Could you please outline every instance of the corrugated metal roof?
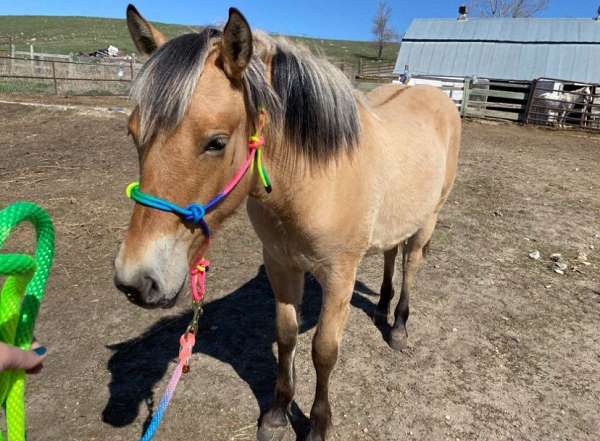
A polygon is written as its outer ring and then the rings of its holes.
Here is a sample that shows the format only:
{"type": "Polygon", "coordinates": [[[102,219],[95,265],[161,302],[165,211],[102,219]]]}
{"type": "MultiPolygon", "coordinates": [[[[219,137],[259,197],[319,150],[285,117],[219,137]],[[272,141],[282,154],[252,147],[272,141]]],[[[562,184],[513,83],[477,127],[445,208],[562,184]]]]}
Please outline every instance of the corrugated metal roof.
{"type": "Polygon", "coordinates": [[[406,64],[412,74],[468,77],[473,76],[501,79],[526,80],[542,77],[549,77],[582,82],[600,82],[600,23],[590,19],[531,19],[492,18],[462,21],[454,20],[414,20],[403,40],[396,64],[395,73],[402,73],[406,64]]]}

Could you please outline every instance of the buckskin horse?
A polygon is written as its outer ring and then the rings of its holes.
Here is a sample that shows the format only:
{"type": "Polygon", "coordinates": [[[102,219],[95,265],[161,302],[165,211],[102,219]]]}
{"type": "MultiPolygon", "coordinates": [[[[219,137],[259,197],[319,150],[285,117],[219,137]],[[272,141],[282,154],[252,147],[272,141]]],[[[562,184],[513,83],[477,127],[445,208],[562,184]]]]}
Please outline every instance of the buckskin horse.
{"type": "Polygon", "coordinates": [[[137,49],[149,57],[133,84],[131,97],[134,108],[127,125],[140,155],[140,191],[180,206],[206,202],[219,193],[248,159],[250,136],[258,131],[265,143],[263,161],[271,176],[272,192],[266,192],[254,168],[215,206],[197,213],[203,229],[193,220],[136,204],[127,234],[115,260],[115,283],[133,303],[146,307],[171,307],[184,287],[191,261],[208,247],[207,229],[216,230],[245,200],[250,220],[263,245],[264,264],[276,301],[278,370],[274,402],[260,420],[258,440],[276,439],[289,423],[287,413],[295,391],[294,357],[298,330],[298,307],[302,303],[304,275],[311,272],[323,288],[322,308],[313,341],[312,356],[316,374],[316,393],[310,415],[309,441],[325,440],[332,421],[328,385],[337,358],[359,262],[368,253],[384,253],[384,275],[374,321],[385,327],[394,291],[395,261],[400,250],[403,257],[402,287],[388,339],[393,350],[406,349],[409,296],[417,268],[421,265],[440,212],[452,188],[456,173],[462,125],[455,105],[437,88],[384,85],[364,97],[354,91],[350,81],[333,64],[286,40],[252,30],[240,12],[232,8],[224,29],[211,28],[168,40],[130,5],[127,12],[128,26],[137,49]]]}

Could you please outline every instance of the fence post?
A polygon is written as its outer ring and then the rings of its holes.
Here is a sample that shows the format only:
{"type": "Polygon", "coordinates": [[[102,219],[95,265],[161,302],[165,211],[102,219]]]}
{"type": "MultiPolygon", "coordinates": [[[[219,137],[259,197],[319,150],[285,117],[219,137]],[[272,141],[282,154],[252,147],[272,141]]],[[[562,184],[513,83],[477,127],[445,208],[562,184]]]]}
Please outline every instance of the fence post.
{"type": "Polygon", "coordinates": [[[130,79],[133,80],[134,78],[134,62],[133,57],[130,57],[130,79]]]}
{"type": "Polygon", "coordinates": [[[530,119],[530,115],[533,104],[535,92],[537,88],[537,84],[538,80],[534,79],[531,84],[530,86],[528,99],[525,112],[524,119],[524,123],[525,125],[529,124],[530,119]]]}
{"type": "Polygon", "coordinates": [[[56,62],[52,61],[52,72],[54,85],[55,95],[58,95],[58,91],[56,74],[55,67],[55,63],[56,62]]]}
{"type": "Polygon", "coordinates": [[[15,46],[11,38],[10,37],[9,42],[9,47],[10,55],[9,53],[10,58],[9,63],[9,75],[12,75],[14,68],[14,59],[16,54],[15,53],[15,46]]]}
{"type": "Polygon", "coordinates": [[[467,77],[464,81],[463,98],[461,105],[461,116],[466,116],[468,112],[469,99],[470,95],[471,83],[472,79],[467,77]]]}

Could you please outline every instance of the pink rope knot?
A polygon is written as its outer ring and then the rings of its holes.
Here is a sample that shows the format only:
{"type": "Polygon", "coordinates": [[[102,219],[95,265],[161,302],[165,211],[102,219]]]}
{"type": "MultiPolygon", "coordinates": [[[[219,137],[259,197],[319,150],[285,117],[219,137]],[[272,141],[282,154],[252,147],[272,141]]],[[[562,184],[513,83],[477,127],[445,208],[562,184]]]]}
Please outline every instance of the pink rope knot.
{"type": "Polygon", "coordinates": [[[209,268],[209,261],[203,258],[199,258],[195,263],[191,271],[191,279],[192,298],[195,303],[200,303],[204,298],[206,291],[206,273],[209,268]]]}

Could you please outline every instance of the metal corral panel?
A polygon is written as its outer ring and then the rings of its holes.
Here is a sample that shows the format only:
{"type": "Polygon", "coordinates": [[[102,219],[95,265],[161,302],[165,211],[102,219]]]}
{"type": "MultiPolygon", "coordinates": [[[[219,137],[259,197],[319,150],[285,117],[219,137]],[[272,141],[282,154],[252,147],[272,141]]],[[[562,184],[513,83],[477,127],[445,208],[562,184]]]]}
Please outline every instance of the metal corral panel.
{"type": "Polygon", "coordinates": [[[600,23],[593,20],[573,19],[525,19],[493,18],[462,21],[452,20],[414,20],[403,40],[394,72],[400,74],[408,64],[410,74],[466,77],[473,76],[488,78],[526,81],[541,77],[549,77],[575,81],[596,83],[600,81],[600,23]]]}

